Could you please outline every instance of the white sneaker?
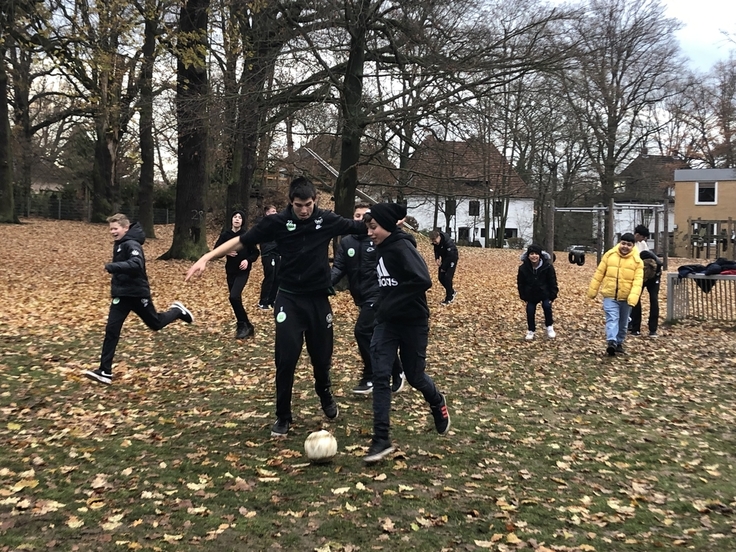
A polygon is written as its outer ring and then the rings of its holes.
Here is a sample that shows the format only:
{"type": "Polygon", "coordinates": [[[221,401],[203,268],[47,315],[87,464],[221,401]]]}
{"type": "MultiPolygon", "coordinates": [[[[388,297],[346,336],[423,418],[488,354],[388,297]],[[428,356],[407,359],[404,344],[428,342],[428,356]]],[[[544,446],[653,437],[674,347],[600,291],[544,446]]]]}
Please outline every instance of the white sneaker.
{"type": "Polygon", "coordinates": [[[529,341],[533,340],[535,336],[535,332],[533,331],[528,331],[525,337],[525,340],[529,341]]]}
{"type": "Polygon", "coordinates": [[[549,339],[553,339],[556,337],[556,333],[554,330],[553,326],[549,326],[546,328],[547,336],[549,339]]]}

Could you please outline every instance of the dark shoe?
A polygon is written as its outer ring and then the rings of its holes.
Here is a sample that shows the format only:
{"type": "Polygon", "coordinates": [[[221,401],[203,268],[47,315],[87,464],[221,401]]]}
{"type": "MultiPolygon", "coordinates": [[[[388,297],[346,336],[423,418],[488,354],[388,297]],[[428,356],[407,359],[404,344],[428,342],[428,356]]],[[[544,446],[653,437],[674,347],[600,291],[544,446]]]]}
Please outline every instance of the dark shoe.
{"type": "Polygon", "coordinates": [[[629,334],[630,333],[633,336],[640,336],[641,334],[641,332],[637,330],[630,330],[629,334]]]}
{"type": "Polygon", "coordinates": [[[194,319],[192,314],[180,301],[175,301],[170,308],[175,308],[181,311],[179,318],[180,319],[189,324],[191,324],[194,319]]]}
{"type": "Polygon", "coordinates": [[[254,327],[251,325],[240,325],[239,323],[236,334],[236,339],[244,339],[250,337],[254,335],[254,327]]]}
{"type": "Polygon", "coordinates": [[[649,332],[648,336],[651,338],[657,338],[658,336],[657,332],[649,332]]]}
{"type": "Polygon", "coordinates": [[[363,458],[364,462],[369,463],[378,462],[393,452],[394,452],[395,448],[389,440],[376,440],[374,437],[367,453],[363,458]]]}
{"type": "Polygon", "coordinates": [[[434,418],[434,421],[437,432],[441,435],[445,435],[449,431],[451,423],[449,413],[447,408],[445,396],[441,394],[442,400],[442,404],[436,407],[431,407],[431,411],[434,418]]]}
{"type": "Polygon", "coordinates": [[[272,427],[271,432],[271,436],[278,437],[282,436],[286,436],[289,430],[290,424],[289,420],[281,419],[277,419],[272,427]]]}
{"type": "Polygon", "coordinates": [[[615,341],[608,341],[606,351],[609,356],[615,356],[616,352],[617,345],[615,341]]]}
{"type": "Polygon", "coordinates": [[[99,369],[92,371],[88,370],[84,370],[83,375],[93,381],[107,385],[111,384],[112,377],[112,373],[106,373],[99,369]]]}
{"type": "Polygon", "coordinates": [[[355,394],[362,394],[360,395],[370,394],[373,390],[373,386],[372,382],[362,377],[357,386],[351,391],[355,394]]]}
{"type": "Polygon", "coordinates": [[[616,344],[615,351],[618,354],[626,354],[626,352],[621,343],[617,343],[619,344],[616,344]]]}
{"type": "Polygon", "coordinates": [[[322,409],[325,415],[328,419],[333,420],[337,418],[339,414],[339,409],[337,404],[332,396],[327,399],[322,401],[322,409]]]}
{"type": "Polygon", "coordinates": [[[265,304],[260,303],[259,302],[258,307],[260,310],[270,310],[272,309],[272,305],[265,304]]]}
{"type": "Polygon", "coordinates": [[[391,389],[392,393],[398,393],[404,389],[406,379],[403,372],[396,377],[393,378],[391,389]]]}

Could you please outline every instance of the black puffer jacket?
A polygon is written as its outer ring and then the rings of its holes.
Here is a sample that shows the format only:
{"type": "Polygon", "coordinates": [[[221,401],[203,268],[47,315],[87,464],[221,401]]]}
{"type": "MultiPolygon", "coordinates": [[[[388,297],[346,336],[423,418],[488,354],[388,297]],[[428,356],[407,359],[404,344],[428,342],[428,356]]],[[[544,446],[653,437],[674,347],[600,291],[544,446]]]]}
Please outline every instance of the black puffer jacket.
{"type": "Polygon", "coordinates": [[[517,284],[519,295],[523,301],[536,303],[546,300],[554,301],[557,297],[559,292],[555,270],[553,264],[549,262],[546,258],[541,257],[541,266],[533,267],[531,262],[527,257],[523,262],[518,269],[517,284]]]}
{"type": "Polygon", "coordinates": [[[356,305],[361,306],[367,303],[373,304],[378,296],[379,288],[376,272],[376,247],[372,240],[366,235],[350,235],[343,238],[340,242],[331,271],[332,285],[336,284],[347,274],[350,292],[356,305]]]}
{"type": "Polygon", "coordinates": [[[111,288],[111,296],[116,297],[150,297],[150,289],[146,271],[145,260],[142,246],[145,241],[145,235],[139,223],[133,223],[122,238],[114,242],[112,262],[106,264],[105,269],[112,275],[111,288]]]}

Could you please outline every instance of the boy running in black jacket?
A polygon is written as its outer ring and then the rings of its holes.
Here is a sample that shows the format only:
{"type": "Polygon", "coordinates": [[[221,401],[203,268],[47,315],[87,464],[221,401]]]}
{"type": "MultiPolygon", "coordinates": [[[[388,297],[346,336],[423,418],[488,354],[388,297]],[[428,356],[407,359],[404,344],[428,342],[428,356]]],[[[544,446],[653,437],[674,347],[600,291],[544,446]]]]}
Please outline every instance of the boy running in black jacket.
{"type": "Polygon", "coordinates": [[[265,217],[244,234],[225,243],[201,257],[188,271],[185,280],[204,271],[209,260],[221,257],[231,250],[258,243],[273,241],[277,243],[281,257],[279,287],[274,306],[275,327],[276,403],[276,420],[271,431],[272,436],[283,436],[288,433],[292,420],[291,401],[295,370],[305,341],[313,368],[315,389],[326,417],[331,420],[337,418],[339,410],[331,392],[330,370],[333,347],[333,329],[332,312],[328,297],[334,293],[331,283],[328,250],[332,239],[338,235],[366,233],[366,227],[362,222],[346,219],[333,212],[316,208],[316,188],[307,178],[300,177],[291,182],[289,194],[290,207],[277,214],[265,217]]]}
{"type": "Polygon", "coordinates": [[[438,267],[438,280],[445,289],[445,299],[440,303],[445,306],[452,303],[456,297],[457,293],[453,286],[453,281],[459,256],[457,247],[449,235],[438,230],[433,230],[429,235],[430,239],[434,245],[434,250],[435,260],[438,267]]]}
{"type": "Polygon", "coordinates": [[[369,463],[379,461],[395,450],[390,439],[390,422],[391,392],[389,386],[391,368],[398,349],[408,383],[421,392],[430,406],[437,432],[443,435],[450,430],[450,419],[445,398],[438,390],[431,378],[425,373],[429,310],[425,293],[432,285],[427,265],[417,250],[413,238],[397,228],[397,222],[406,217],[406,208],[400,204],[379,203],[371,207],[364,217],[369,236],[377,246],[377,270],[380,293],[376,304],[376,324],[371,343],[371,352],[374,374],[373,408],[374,414],[372,442],[364,461],[369,463]]]}
{"type": "MultiPolygon", "coordinates": [[[[228,252],[225,266],[229,295],[229,301],[235,315],[237,324],[235,339],[244,339],[254,335],[254,327],[248,318],[242,299],[242,293],[248,281],[253,264],[259,256],[259,250],[254,244],[245,248],[228,252]]],[[[223,231],[215,244],[216,247],[244,233],[243,222],[246,214],[242,211],[236,210],[231,217],[231,228],[223,231]]]]}
{"type": "Polygon", "coordinates": [[[167,311],[157,312],[152,302],[142,246],[145,241],[145,236],[141,226],[137,222],[131,226],[128,217],[123,214],[115,214],[107,219],[111,236],[114,240],[112,263],[105,264],[105,270],[112,275],[111,288],[112,298],[104,338],[99,368],[93,371],[87,369],[83,374],[95,382],[110,385],[112,381],[112,362],[124,322],[131,311],[135,312],[150,329],[158,331],[177,319],[192,323],[193,317],[190,311],[180,302],[174,302],[167,311]]]}
{"type": "MultiPolygon", "coordinates": [[[[379,293],[379,287],[376,275],[376,249],[373,241],[366,235],[346,236],[341,240],[332,267],[331,276],[333,287],[347,274],[349,289],[356,306],[361,309],[354,328],[354,334],[364,366],[361,379],[353,390],[354,394],[370,394],[373,389],[373,373],[370,355],[370,344],[375,324],[375,310],[374,305],[379,293]]],[[[400,392],[404,384],[401,362],[397,355],[392,371],[392,392],[400,392]]],[[[354,210],[353,220],[362,222],[364,214],[369,210],[369,204],[357,204],[354,210]]]]}

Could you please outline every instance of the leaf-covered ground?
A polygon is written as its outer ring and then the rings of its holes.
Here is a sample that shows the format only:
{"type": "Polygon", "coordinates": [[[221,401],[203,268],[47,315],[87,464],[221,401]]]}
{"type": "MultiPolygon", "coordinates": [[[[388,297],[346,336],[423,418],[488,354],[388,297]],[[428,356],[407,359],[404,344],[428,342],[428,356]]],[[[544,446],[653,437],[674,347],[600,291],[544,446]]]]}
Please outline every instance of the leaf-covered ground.
{"type": "MultiPolygon", "coordinates": [[[[346,291],[332,299],[337,331],[332,381],[341,412],[336,422],[327,422],[314,395],[307,356],[300,362],[294,396],[295,423],[286,439],[270,439],[274,407],[272,314],[255,310],[261,271],[258,265],[246,290],[246,305],[256,327],[256,338],[237,343],[221,263],[212,263],[202,279],[186,284],[182,280],[189,263],[156,261],[170,244],[172,227],[157,227],[158,237],[145,245],[154,301],[160,310],[180,299],[195,313],[195,325],[176,323],[155,334],[134,317],[128,318],[117,353],[114,385],[102,388],[83,378],[80,371],[96,368],[109,301],[109,277],[102,267],[112,253],[107,226],[30,219],[22,225],[0,226],[0,241],[4,246],[0,279],[0,550],[387,550],[563,550],[567,551],[736,550],[735,411],[736,334],[732,323],[685,322],[661,329],[660,339],[630,338],[627,357],[605,357],[601,304],[584,298],[595,264],[570,265],[562,255],[556,265],[561,292],[555,308],[557,339],[525,342],[524,310],[515,288],[518,251],[463,249],[455,285],[460,290],[455,305],[440,308],[441,288],[437,283],[428,294],[432,311],[428,371],[447,395],[454,430],[438,438],[422,396],[410,389],[393,398],[392,431],[399,452],[380,464],[366,467],[362,461],[371,431],[371,399],[350,394],[361,368],[351,332],[356,310],[346,291]],[[310,465],[303,456],[304,437],[321,427],[334,432],[340,453],[330,465],[310,465]]],[[[419,245],[430,262],[426,240],[419,245]]]]}

